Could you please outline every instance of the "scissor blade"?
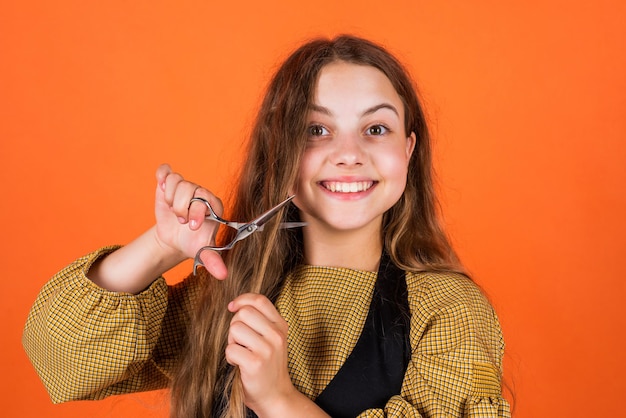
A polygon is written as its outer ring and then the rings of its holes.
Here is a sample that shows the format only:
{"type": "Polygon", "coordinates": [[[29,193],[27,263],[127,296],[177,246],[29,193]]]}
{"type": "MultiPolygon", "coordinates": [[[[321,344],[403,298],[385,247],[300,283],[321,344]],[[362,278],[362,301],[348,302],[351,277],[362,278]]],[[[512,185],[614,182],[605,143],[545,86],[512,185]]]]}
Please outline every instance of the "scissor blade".
{"type": "Polygon", "coordinates": [[[261,215],[250,223],[254,224],[258,227],[262,227],[263,225],[277,214],[279,210],[295,197],[295,195],[292,195],[271,209],[261,215]]]}
{"type": "MultiPolygon", "coordinates": [[[[282,229],[287,229],[303,227],[307,225],[307,223],[305,222],[283,222],[279,224],[279,228],[282,229]]],[[[234,228],[238,229],[245,225],[249,225],[251,223],[243,223],[231,222],[230,221],[229,226],[233,226],[234,228]]],[[[264,228],[264,226],[257,227],[256,231],[262,231],[264,228]]]]}
{"type": "Polygon", "coordinates": [[[303,227],[307,225],[307,223],[305,222],[283,222],[279,224],[279,228],[282,229],[287,229],[303,227]]]}

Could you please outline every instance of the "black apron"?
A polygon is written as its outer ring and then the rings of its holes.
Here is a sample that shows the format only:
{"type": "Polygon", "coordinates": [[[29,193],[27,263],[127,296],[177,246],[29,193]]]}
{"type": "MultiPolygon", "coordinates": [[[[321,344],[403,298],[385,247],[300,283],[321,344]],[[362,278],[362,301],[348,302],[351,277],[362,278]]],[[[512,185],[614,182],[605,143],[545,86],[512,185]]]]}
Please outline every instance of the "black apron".
{"type": "Polygon", "coordinates": [[[383,408],[391,397],[399,394],[411,354],[409,335],[410,318],[405,273],[393,264],[385,252],[381,260],[372,300],[363,330],[353,350],[333,379],[314,402],[334,418],[351,418],[368,409],[375,408],[383,408]]]}

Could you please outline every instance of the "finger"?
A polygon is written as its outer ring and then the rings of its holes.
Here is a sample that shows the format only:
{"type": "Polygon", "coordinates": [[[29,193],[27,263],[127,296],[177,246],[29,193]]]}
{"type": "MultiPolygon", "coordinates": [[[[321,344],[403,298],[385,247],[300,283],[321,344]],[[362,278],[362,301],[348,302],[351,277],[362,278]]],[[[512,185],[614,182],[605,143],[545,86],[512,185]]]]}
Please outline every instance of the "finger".
{"type": "Polygon", "coordinates": [[[228,335],[228,344],[237,344],[247,348],[248,349],[255,352],[265,351],[261,348],[267,344],[263,339],[263,335],[247,323],[240,321],[235,321],[230,324],[228,335]]]}
{"type": "Polygon", "coordinates": [[[201,251],[200,258],[206,270],[215,278],[219,280],[223,280],[227,278],[228,272],[225,264],[222,258],[217,252],[208,250],[206,251],[201,251]]]}
{"type": "Polygon", "coordinates": [[[239,296],[229,303],[228,306],[229,311],[234,312],[238,312],[243,306],[251,306],[260,312],[272,322],[277,323],[283,322],[284,320],[270,300],[266,297],[264,295],[251,293],[247,293],[239,296]]]}
{"type": "Polygon", "coordinates": [[[276,313],[276,317],[275,315],[268,316],[251,305],[245,305],[238,310],[231,320],[230,330],[236,342],[250,348],[253,347],[256,352],[266,353],[269,347],[279,348],[285,346],[286,342],[287,330],[288,332],[286,321],[276,313]],[[250,332],[255,333],[250,336],[250,332]]]}
{"type": "Polygon", "coordinates": [[[249,365],[254,363],[256,359],[255,355],[251,351],[244,347],[240,345],[234,343],[230,344],[229,342],[225,350],[225,356],[226,360],[230,365],[237,366],[249,365]]]}
{"type": "Polygon", "coordinates": [[[165,177],[164,182],[165,185],[163,190],[165,202],[171,207],[173,206],[176,190],[179,184],[185,180],[179,173],[171,172],[165,177]]]}
{"type": "MultiPolygon", "coordinates": [[[[199,228],[205,220],[205,216],[209,213],[209,210],[204,202],[199,201],[188,203],[188,218],[190,227],[193,231],[199,228]]],[[[209,202],[209,203],[215,212],[219,217],[223,212],[223,206],[220,199],[204,188],[199,187],[194,190],[194,192],[189,200],[196,197],[202,198],[209,202]]],[[[215,225],[215,229],[217,232],[217,225],[215,225]]]]}
{"type": "MultiPolygon", "coordinates": [[[[185,223],[189,221],[189,211],[190,201],[194,195],[195,192],[200,186],[185,180],[183,180],[176,184],[173,194],[173,200],[171,203],[172,210],[180,218],[184,219],[185,223]]],[[[199,225],[197,218],[193,229],[197,229],[199,225]]]]}
{"type": "Polygon", "coordinates": [[[172,172],[171,167],[167,164],[162,164],[157,168],[156,173],[156,177],[157,183],[159,187],[162,191],[165,189],[165,177],[172,172]]]}
{"type": "Polygon", "coordinates": [[[286,335],[275,328],[276,325],[263,318],[262,322],[251,325],[249,322],[235,321],[229,326],[228,341],[228,345],[238,345],[253,353],[259,359],[269,360],[276,353],[282,353],[286,348],[286,335]]]}
{"type": "Polygon", "coordinates": [[[274,324],[268,317],[251,305],[245,305],[238,310],[233,317],[230,324],[232,327],[238,323],[242,323],[260,335],[265,335],[269,333],[274,324]]]}

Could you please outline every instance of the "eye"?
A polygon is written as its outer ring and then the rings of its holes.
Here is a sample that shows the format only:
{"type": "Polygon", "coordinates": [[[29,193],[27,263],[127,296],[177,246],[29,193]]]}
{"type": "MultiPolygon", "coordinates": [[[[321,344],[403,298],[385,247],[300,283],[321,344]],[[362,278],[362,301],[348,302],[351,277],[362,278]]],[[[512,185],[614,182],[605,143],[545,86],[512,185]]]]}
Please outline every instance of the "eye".
{"type": "Polygon", "coordinates": [[[309,136],[312,137],[317,137],[327,135],[329,134],[329,132],[326,128],[321,125],[312,125],[308,127],[307,131],[309,136]]]}
{"type": "Polygon", "coordinates": [[[369,135],[376,136],[384,135],[384,134],[388,133],[389,129],[383,125],[378,124],[368,127],[365,132],[369,135]]]}

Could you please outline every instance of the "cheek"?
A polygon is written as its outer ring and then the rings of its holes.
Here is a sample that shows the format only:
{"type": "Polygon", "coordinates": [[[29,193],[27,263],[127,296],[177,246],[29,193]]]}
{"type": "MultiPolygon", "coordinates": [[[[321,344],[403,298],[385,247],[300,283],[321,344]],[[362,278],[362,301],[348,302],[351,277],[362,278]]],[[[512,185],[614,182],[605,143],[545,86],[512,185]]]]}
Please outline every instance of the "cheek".
{"type": "Polygon", "coordinates": [[[301,192],[303,187],[311,176],[311,160],[306,152],[300,160],[300,165],[298,169],[298,174],[294,184],[290,190],[290,194],[295,195],[297,201],[297,195],[301,192]]]}
{"type": "Polygon", "coordinates": [[[408,167],[406,163],[397,162],[393,168],[393,174],[387,177],[391,179],[391,187],[389,187],[390,197],[394,200],[394,204],[399,200],[404,193],[407,185],[408,167]]]}
{"type": "Polygon", "coordinates": [[[401,181],[404,185],[406,182],[406,178],[408,170],[409,159],[408,159],[404,150],[399,150],[399,149],[392,152],[378,154],[378,167],[387,177],[392,178],[397,181],[401,181]]]}
{"type": "Polygon", "coordinates": [[[295,195],[293,202],[298,209],[303,210],[303,208],[307,207],[308,197],[310,195],[310,191],[312,187],[311,183],[316,179],[316,174],[319,170],[319,164],[315,158],[315,154],[307,150],[303,155],[300,161],[300,165],[298,169],[298,175],[295,182],[290,191],[290,195],[295,195]]]}
{"type": "Polygon", "coordinates": [[[297,182],[299,184],[307,183],[313,179],[315,175],[319,170],[320,166],[320,159],[318,154],[312,150],[307,150],[302,157],[300,163],[297,182]]]}

